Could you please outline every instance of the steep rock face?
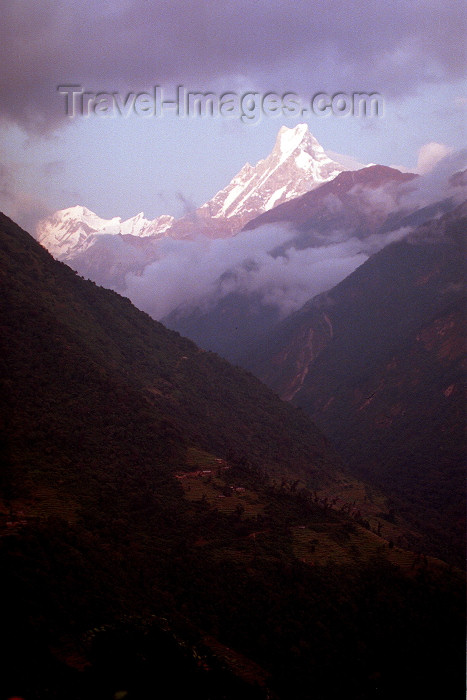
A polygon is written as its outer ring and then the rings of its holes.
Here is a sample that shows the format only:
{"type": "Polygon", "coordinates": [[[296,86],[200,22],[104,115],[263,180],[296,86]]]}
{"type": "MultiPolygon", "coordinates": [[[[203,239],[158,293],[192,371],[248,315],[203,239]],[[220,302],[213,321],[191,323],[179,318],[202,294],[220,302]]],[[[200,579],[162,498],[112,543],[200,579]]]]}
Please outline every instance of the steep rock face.
{"type": "Polygon", "coordinates": [[[231,235],[237,232],[250,220],[286,201],[293,199],[336,177],[345,167],[328,157],[314,136],[310,133],[306,124],[300,124],[292,129],[283,126],[279,131],[274,148],[270,155],[252,167],[248,162],[226,187],[189,217],[176,222],[172,228],[172,235],[183,235],[183,231],[188,231],[193,222],[200,232],[213,237],[231,235]]]}
{"type": "Polygon", "coordinates": [[[292,400],[302,387],[311,365],[318,356],[327,346],[333,335],[332,324],[327,313],[321,313],[316,315],[312,322],[308,321],[301,324],[295,332],[289,344],[281,349],[272,357],[270,371],[266,371],[262,381],[269,382],[283,399],[288,401],[292,400]]]}
{"type": "Polygon", "coordinates": [[[420,227],[405,241],[393,244],[371,258],[335,288],[315,298],[279,326],[266,344],[261,345],[249,367],[284,397],[305,409],[331,438],[355,471],[395,496],[405,499],[415,517],[422,518],[428,535],[439,553],[445,546],[458,551],[463,539],[464,504],[459,495],[463,492],[464,420],[463,378],[466,366],[465,349],[465,296],[463,254],[467,224],[467,207],[465,203],[451,213],[420,227]]]}

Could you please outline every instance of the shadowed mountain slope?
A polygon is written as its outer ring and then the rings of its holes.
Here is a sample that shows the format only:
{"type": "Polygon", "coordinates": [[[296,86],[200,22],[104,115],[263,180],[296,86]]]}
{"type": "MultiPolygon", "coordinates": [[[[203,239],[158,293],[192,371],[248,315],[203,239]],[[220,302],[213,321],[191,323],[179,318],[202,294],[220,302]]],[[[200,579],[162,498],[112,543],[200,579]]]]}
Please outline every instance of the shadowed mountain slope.
{"type": "Polygon", "coordinates": [[[282,323],[249,361],[248,366],[283,397],[304,408],[331,439],[355,473],[377,485],[387,493],[404,501],[407,517],[420,518],[433,551],[445,556],[449,552],[460,560],[464,552],[464,466],[465,450],[463,389],[465,373],[465,296],[464,273],[465,232],[467,228],[466,205],[421,226],[406,240],[391,245],[372,257],[336,287],[312,300],[282,323]]]}
{"type": "Polygon", "coordinates": [[[80,700],[123,697],[144,700],[168,686],[175,697],[188,695],[198,700],[306,699],[311,686],[318,700],[348,695],[365,699],[413,696],[416,692],[453,694],[463,683],[463,643],[462,578],[442,562],[403,550],[374,533],[361,514],[331,505],[324,491],[365,488],[345,474],[327,442],[302,411],[282,402],[253,377],[164,328],[117,295],[85,281],[51,256],[5,216],[0,216],[1,396],[0,564],[2,572],[2,630],[7,640],[0,686],[1,697],[80,700]]]}

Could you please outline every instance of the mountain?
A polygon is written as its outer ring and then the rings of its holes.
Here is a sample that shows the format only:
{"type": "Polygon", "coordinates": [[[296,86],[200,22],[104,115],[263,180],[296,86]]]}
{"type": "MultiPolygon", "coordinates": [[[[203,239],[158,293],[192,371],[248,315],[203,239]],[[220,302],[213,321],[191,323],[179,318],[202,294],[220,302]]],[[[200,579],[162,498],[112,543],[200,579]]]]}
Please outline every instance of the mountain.
{"type": "Polygon", "coordinates": [[[75,206],[55,212],[52,216],[39,221],[36,232],[36,238],[57,260],[66,261],[72,261],[76,256],[81,255],[97,242],[101,236],[111,236],[158,237],[164,234],[174,220],[172,216],[161,216],[152,221],[147,220],[142,213],[122,222],[120,217],[115,217],[109,220],[103,219],[83,206],[75,206]]]}
{"type": "Polygon", "coordinates": [[[454,696],[463,684],[463,580],[459,572],[438,560],[400,548],[380,531],[395,532],[381,494],[349,476],[324,437],[302,411],[281,401],[255,378],[161,326],[116,293],[96,287],[53,258],[8,218],[0,214],[1,399],[0,562],[2,573],[1,627],[6,640],[0,686],[2,698],[55,699],[148,698],[167,686],[176,697],[188,694],[196,700],[286,700],[305,700],[312,686],[315,698],[327,700],[346,694],[371,700],[381,697],[409,697],[430,691],[454,696]]]}
{"type": "Polygon", "coordinates": [[[175,222],[171,229],[171,235],[178,236],[190,235],[194,226],[195,231],[211,237],[231,235],[242,229],[249,221],[287,201],[299,196],[336,177],[344,168],[341,164],[331,159],[309,130],[307,124],[300,124],[293,128],[281,127],[278,133],[275,145],[270,155],[252,167],[248,162],[226,187],[191,215],[175,222]]]}
{"type": "Polygon", "coordinates": [[[465,302],[464,259],[467,224],[467,207],[465,203],[448,214],[425,223],[402,241],[393,243],[374,255],[337,286],[312,300],[280,324],[244,363],[284,398],[305,409],[337,447],[355,473],[381,488],[386,494],[405,503],[403,509],[408,518],[419,519],[432,552],[455,555],[459,561],[464,552],[465,518],[464,490],[465,424],[463,386],[465,367],[465,302]]]}
{"type": "Polygon", "coordinates": [[[333,178],[345,168],[328,157],[316,139],[310,133],[306,124],[301,124],[293,128],[281,127],[273,150],[270,155],[253,166],[247,163],[226,188],[217,193],[213,198],[195,211],[178,220],[164,214],[151,221],[145,219],[142,213],[124,222],[118,217],[108,220],[103,219],[84,207],[77,206],[59,211],[39,222],[36,232],[36,239],[57,259],[74,264],[76,256],[81,256],[105,234],[153,237],[169,236],[175,238],[183,238],[201,234],[214,238],[232,235],[238,231],[252,218],[333,178]]]}
{"type": "Polygon", "coordinates": [[[38,240],[59,259],[66,260],[79,274],[129,297],[140,308],[169,327],[194,340],[200,347],[219,353],[231,362],[242,364],[278,322],[314,296],[331,288],[389,242],[401,239],[415,227],[454,208],[465,191],[465,174],[455,169],[462,163],[460,155],[423,177],[378,165],[342,172],[324,152],[304,124],[291,129],[280,129],[273,152],[253,168],[247,164],[231,183],[206,204],[177,222],[166,216],[149,223],[142,215],[123,223],[118,218],[105,221],[81,207],[57,213],[55,218],[42,221],[38,240]]]}
{"type": "Polygon", "coordinates": [[[302,233],[311,232],[316,228],[321,236],[336,231],[343,232],[363,238],[378,230],[385,222],[389,214],[398,209],[399,199],[404,191],[402,185],[414,179],[416,175],[385,166],[373,165],[354,171],[342,172],[336,179],[289,202],[281,203],[273,210],[265,212],[246,224],[245,230],[251,230],[267,224],[287,223],[302,233]]]}

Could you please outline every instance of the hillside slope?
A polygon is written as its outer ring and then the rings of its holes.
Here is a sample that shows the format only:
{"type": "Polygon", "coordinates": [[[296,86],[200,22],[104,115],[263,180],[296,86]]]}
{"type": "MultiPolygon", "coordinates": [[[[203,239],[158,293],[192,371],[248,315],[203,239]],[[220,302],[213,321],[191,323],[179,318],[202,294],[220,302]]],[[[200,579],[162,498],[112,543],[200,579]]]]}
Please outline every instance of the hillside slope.
{"type": "Polygon", "coordinates": [[[4,215],[0,221],[2,468],[0,486],[0,564],[2,568],[2,630],[8,641],[0,684],[1,696],[35,699],[148,698],[169,684],[172,694],[208,700],[306,699],[312,685],[315,698],[329,700],[345,693],[363,698],[395,697],[431,689],[448,694],[463,685],[463,644],[462,577],[441,562],[401,550],[369,529],[369,523],[349,507],[333,508],[321,489],[357,488],[358,482],[345,475],[324,438],[302,412],[282,402],[255,379],[160,326],[119,296],[83,280],[52,257],[4,215]]]}
{"type": "MultiPolygon", "coordinates": [[[[130,412],[132,424],[148,415],[155,425],[152,431],[155,442],[159,441],[160,424],[168,424],[167,430],[179,431],[177,439],[188,444],[195,443],[224,457],[231,451],[238,454],[247,452],[250,460],[266,464],[314,470],[318,481],[333,475],[333,459],[323,437],[302,413],[283,404],[255,378],[242,370],[233,368],[215,354],[202,352],[191,342],[168,330],[138,310],[127,300],[80,278],[65,265],[55,263],[48,253],[3,217],[2,222],[3,241],[1,278],[3,316],[6,320],[2,337],[5,386],[4,396],[10,395],[10,402],[18,402],[18,414],[22,419],[28,410],[35,411],[43,424],[44,439],[66,427],[73,429],[78,436],[80,421],[86,422],[95,393],[101,402],[102,389],[106,388],[106,410],[99,411],[99,420],[110,425],[123,412],[130,412]],[[54,420],[40,418],[45,392],[49,402],[64,400],[54,420]],[[26,367],[30,381],[17,396],[18,382],[23,382],[26,367]],[[326,473],[320,469],[324,465],[330,466],[326,473]]],[[[13,410],[7,418],[13,423],[19,419],[13,410]]],[[[23,421],[23,428],[31,429],[28,423],[23,421]]]]}
{"type": "Polygon", "coordinates": [[[437,554],[455,556],[460,562],[464,552],[464,464],[465,450],[463,382],[465,370],[465,312],[464,249],[467,224],[466,205],[419,228],[406,240],[389,246],[371,258],[335,288],[311,301],[281,324],[250,361],[249,367],[283,397],[304,408],[333,441],[355,473],[383,489],[387,494],[404,501],[407,517],[418,518],[425,530],[427,541],[437,554]]]}

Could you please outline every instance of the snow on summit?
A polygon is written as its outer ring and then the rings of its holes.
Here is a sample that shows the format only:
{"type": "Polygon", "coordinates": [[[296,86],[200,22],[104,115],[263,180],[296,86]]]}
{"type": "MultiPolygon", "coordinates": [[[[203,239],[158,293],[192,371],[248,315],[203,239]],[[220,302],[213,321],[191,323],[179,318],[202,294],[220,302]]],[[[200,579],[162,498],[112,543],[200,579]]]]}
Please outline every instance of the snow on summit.
{"type": "Polygon", "coordinates": [[[307,124],[300,124],[293,128],[283,127],[279,130],[274,148],[268,157],[260,161],[253,167],[248,164],[236,175],[228,186],[216,194],[214,198],[200,208],[199,213],[214,218],[237,219],[237,224],[232,227],[240,229],[253,217],[291,198],[298,196],[335,177],[344,170],[343,166],[330,158],[325,152],[314,136],[310,133],[307,124]]]}
{"type": "Polygon", "coordinates": [[[120,217],[104,220],[83,206],[76,206],[59,211],[39,223],[36,232],[37,240],[58,259],[68,261],[90,248],[102,235],[125,235],[154,238],[164,236],[176,238],[189,238],[199,234],[213,238],[228,237],[238,232],[252,219],[284,202],[301,195],[332,179],[346,168],[330,158],[309,130],[308,125],[303,123],[291,128],[284,126],[280,127],[272,153],[253,166],[247,162],[228,185],[193,213],[178,220],[164,214],[149,222],[142,212],[123,222],[120,217]]]}
{"type": "Polygon", "coordinates": [[[51,216],[40,221],[36,230],[37,241],[46,248],[57,259],[62,261],[69,260],[82,253],[94,244],[97,237],[105,235],[130,235],[139,237],[156,236],[163,235],[174,220],[172,216],[162,216],[151,221],[145,218],[142,212],[131,218],[122,222],[121,217],[114,217],[110,219],[103,219],[85,207],[78,205],[58,211],[51,216]]]}

